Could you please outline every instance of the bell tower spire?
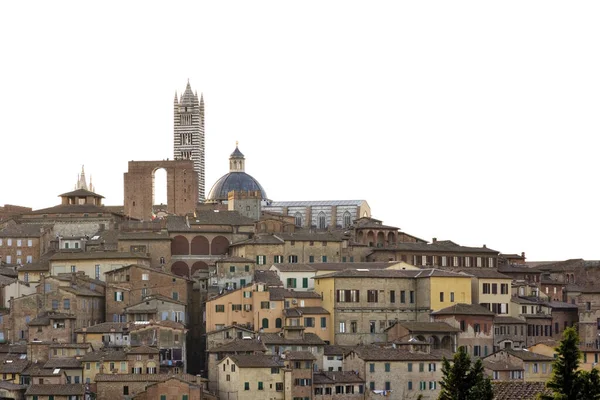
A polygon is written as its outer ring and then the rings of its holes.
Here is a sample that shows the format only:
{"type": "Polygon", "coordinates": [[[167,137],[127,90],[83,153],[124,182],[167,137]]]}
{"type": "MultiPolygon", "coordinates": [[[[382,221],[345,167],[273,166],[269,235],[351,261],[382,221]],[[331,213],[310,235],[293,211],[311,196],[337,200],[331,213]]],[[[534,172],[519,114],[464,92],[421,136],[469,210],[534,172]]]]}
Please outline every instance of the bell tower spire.
{"type": "Polygon", "coordinates": [[[198,197],[199,201],[205,201],[205,147],[204,124],[204,103],[203,96],[199,101],[197,93],[192,92],[191,84],[188,79],[184,92],[177,99],[177,92],[175,93],[174,106],[174,159],[192,160],[194,164],[194,170],[197,174],[198,178],[198,197]]]}

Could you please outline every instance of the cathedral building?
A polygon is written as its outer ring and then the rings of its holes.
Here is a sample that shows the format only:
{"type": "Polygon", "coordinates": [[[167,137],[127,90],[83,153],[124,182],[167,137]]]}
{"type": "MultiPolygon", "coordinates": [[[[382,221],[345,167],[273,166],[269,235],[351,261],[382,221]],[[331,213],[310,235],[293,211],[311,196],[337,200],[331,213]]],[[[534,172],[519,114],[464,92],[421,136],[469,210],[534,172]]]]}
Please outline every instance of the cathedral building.
{"type": "Polygon", "coordinates": [[[188,81],[185,91],[179,98],[175,92],[174,105],[174,160],[192,160],[194,165],[194,170],[197,174],[198,180],[198,200],[202,202],[205,198],[205,153],[204,110],[204,102],[202,94],[198,99],[198,94],[193,92],[188,81]]]}

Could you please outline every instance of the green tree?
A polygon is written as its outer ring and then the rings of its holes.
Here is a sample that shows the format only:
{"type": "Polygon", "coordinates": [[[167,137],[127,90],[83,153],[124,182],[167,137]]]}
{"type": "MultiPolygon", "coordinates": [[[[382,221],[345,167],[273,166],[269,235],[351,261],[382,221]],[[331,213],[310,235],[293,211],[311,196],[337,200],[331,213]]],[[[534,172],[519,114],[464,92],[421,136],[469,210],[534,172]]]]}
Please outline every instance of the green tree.
{"type": "Polygon", "coordinates": [[[583,400],[596,400],[600,399],[600,375],[597,369],[593,368],[590,372],[586,371],[580,371],[578,378],[579,382],[579,396],[576,398],[583,400]]]}
{"type": "Polygon", "coordinates": [[[443,377],[440,383],[442,389],[438,398],[440,400],[493,400],[493,394],[490,379],[485,375],[481,359],[472,364],[469,356],[463,347],[459,347],[458,351],[454,355],[452,362],[444,358],[442,365],[442,371],[443,377]]]}
{"type": "Polygon", "coordinates": [[[581,387],[582,379],[578,370],[581,353],[579,349],[579,337],[577,331],[572,327],[568,327],[563,333],[563,338],[556,349],[557,353],[557,357],[553,363],[553,373],[551,379],[547,382],[547,387],[553,391],[555,399],[566,400],[575,400],[579,399],[579,390],[581,387]]]}

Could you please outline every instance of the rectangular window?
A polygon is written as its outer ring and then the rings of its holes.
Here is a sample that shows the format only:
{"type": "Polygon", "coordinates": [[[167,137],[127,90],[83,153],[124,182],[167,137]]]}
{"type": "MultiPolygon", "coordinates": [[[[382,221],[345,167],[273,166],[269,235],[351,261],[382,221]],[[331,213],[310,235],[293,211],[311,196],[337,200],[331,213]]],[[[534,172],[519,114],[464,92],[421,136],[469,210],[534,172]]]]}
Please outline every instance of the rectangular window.
{"type": "Polygon", "coordinates": [[[260,391],[264,390],[263,384],[264,383],[259,381],[258,384],[258,390],[262,390],[260,391]]]}
{"type": "Polygon", "coordinates": [[[483,283],[483,294],[490,294],[491,290],[490,289],[490,284],[488,283],[483,283]]]}
{"type": "Polygon", "coordinates": [[[390,363],[386,363],[384,364],[385,372],[390,372],[390,363]]]}
{"type": "Polygon", "coordinates": [[[390,290],[390,303],[395,303],[395,292],[394,290],[390,290]]]}
{"type": "Polygon", "coordinates": [[[501,284],[501,294],[508,294],[509,289],[508,288],[509,285],[507,284],[501,284]]]}
{"type": "Polygon", "coordinates": [[[440,298],[440,302],[444,302],[444,292],[440,292],[439,294],[440,298]]]}
{"type": "Polygon", "coordinates": [[[410,291],[410,299],[409,299],[411,304],[414,304],[415,302],[415,293],[414,291],[410,291]]]}
{"type": "Polygon", "coordinates": [[[268,301],[262,301],[261,304],[261,309],[269,309],[270,307],[270,302],[268,301]]]}
{"type": "Polygon", "coordinates": [[[327,325],[327,318],[325,317],[321,317],[321,327],[322,329],[326,329],[327,325]]]}
{"type": "Polygon", "coordinates": [[[288,278],[287,281],[287,287],[290,288],[296,288],[296,278],[288,278]]]}
{"type": "Polygon", "coordinates": [[[339,323],[339,333],[345,333],[345,321],[344,323],[343,321],[339,323]]]}
{"type": "Polygon", "coordinates": [[[450,302],[454,302],[455,301],[454,292],[450,292],[450,302]]]}
{"type": "Polygon", "coordinates": [[[408,381],[408,390],[411,391],[413,390],[413,385],[412,381],[408,381]]]}
{"type": "Polygon", "coordinates": [[[225,306],[222,304],[220,304],[215,305],[215,312],[219,313],[224,312],[225,312],[225,306]]]}
{"type": "Polygon", "coordinates": [[[250,389],[250,382],[245,382],[244,385],[244,389],[245,391],[249,391],[250,389]]]}
{"type": "Polygon", "coordinates": [[[298,256],[296,255],[289,255],[288,258],[288,262],[291,263],[298,263],[298,256]]]}
{"type": "Polygon", "coordinates": [[[63,303],[63,307],[65,310],[69,310],[70,308],[70,299],[64,299],[63,303]]]}
{"type": "Polygon", "coordinates": [[[367,302],[373,303],[374,302],[378,302],[378,291],[376,290],[368,290],[367,293],[367,302]]]}
{"type": "Polygon", "coordinates": [[[424,363],[419,363],[419,372],[424,372],[424,363]]]}
{"type": "Polygon", "coordinates": [[[313,317],[307,317],[305,318],[304,319],[304,323],[305,327],[315,327],[315,318],[313,317]]]}
{"type": "Polygon", "coordinates": [[[309,258],[309,263],[314,263],[314,255],[310,255],[309,258]]]}
{"type": "Polygon", "coordinates": [[[256,255],[257,265],[265,265],[266,263],[266,256],[264,255],[256,255]]]}
{"type": "Polygon", "coordinates": [[[321,261],[324,263],[328,262],[327,261],[327,257],[328,256],[324,255],[321,257],[321,261]]]}
{"type": "Polygon", "coordinates": [[[404,290],[403,289],[400,293],[400,303],[406,303],[406,291],[404,290]]]}
{"type": "Polygon", "coordinates": [[[53,301],[52,299],[52,308],[53,310],[57,310],[58,308],[58,300],[54,299],[53,301]]]}
{"type": "Polygon", "coordinates": [[[230,273],[235,273],[236,271],[236,267],[234,266],[230,266],[230,273]]]}
{"type": "Polygon", "coordinates": [[[304,288],[308,288],[309,278],[305,278],[307,277],[303,278],[302,279],[302,287],[304,288]]]}
{"type": "Polygon", "coordinates": [[[492,291],[492,294],[497,294],[498,288],[498,287],[497,283],[493,283],[491,287],[492,291]]]}
{"type": "Polygon", "coordinates": [[[114,292],[114,300],[118,302],[122,302],[123,300],[123,292],[114,292]]]}

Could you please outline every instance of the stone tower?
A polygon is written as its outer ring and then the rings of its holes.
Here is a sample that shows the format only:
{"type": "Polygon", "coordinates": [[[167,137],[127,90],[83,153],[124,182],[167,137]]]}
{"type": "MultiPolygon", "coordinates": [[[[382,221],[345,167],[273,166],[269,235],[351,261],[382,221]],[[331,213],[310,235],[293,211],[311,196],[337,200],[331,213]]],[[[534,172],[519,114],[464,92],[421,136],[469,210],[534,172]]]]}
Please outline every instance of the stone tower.
{"type": "Polygon", "coordinates": [[[205,201],[205,148],[204,115],[204,102],[202,94],[199,100],[197,93],[192,92],[189,79],[186,88],[183,94],[178,98],[176,92],[174,100],[174,160],[192,160],[194,165],[194,170],[197,174],[198,180],[198,201],[205,201]]]}

